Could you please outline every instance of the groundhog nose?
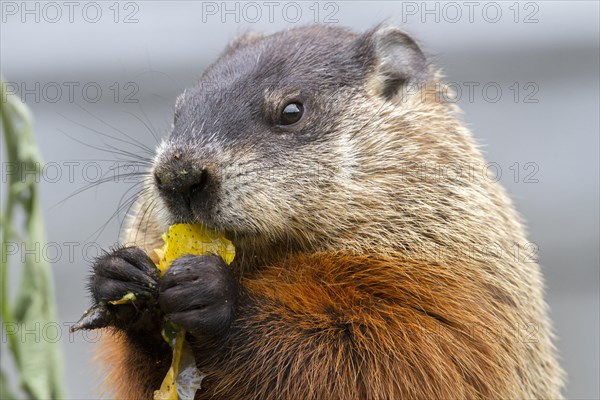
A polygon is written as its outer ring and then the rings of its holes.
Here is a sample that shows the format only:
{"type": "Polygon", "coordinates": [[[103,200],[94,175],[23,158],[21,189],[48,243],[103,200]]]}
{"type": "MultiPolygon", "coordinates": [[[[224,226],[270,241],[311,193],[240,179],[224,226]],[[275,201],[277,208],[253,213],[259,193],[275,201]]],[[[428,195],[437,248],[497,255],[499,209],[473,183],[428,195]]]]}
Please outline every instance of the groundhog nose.
{"type": "Polygon", "coordinates": [[[161,192],[168,196],[180,196],[185,199],[189,203],[193,197],[203,191],[208,181],[208,171],[203,168],[196,168],[189,166],[179,166],[173,169],[161,168],[157,168],[154,172],[154,177],[156,185],[161,192]]]}

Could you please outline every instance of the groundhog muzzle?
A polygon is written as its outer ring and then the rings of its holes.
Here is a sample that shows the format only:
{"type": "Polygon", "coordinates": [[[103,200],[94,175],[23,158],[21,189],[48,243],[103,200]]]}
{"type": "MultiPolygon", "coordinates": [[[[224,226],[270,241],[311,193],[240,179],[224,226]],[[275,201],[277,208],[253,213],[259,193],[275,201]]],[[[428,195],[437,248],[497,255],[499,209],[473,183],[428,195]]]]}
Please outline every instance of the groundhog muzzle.
{"type": "Polygon", "coordinates": [[[105,389],[117,399],[152,398],[171,362],[171,350],[159,335],[164,319],[177,323],[186,330],[199,370],[206,374],[196,399],[489,399],[560,398],[564,377],[557,361],[539,267],[525,250],[528,244],[519,217],[502,187],[485,175],[485,163],[469,131],[457,117],[458,108],[439,95],[441,74],[428,61],[414,40],[396,27],[379,26],[361,35],[338,27],[308,26],[265,36],[251,32],[234,41],[196,83],[177,98],[172,131],[157,149],[152,168],[122,234],[120,247],[96,261],[90,283],[94,304],[134,292],[139,303],[109,305],[111,318],[100,353],[107,374],[105,389]],[[218,255],[187,256],[174,261],[169,273],[159,277],[153,268],[153,249],[161,247],[160,234],[176,223],[199,224],[223,233],[236,247],[236,257],[230,269],[218,255]]]}

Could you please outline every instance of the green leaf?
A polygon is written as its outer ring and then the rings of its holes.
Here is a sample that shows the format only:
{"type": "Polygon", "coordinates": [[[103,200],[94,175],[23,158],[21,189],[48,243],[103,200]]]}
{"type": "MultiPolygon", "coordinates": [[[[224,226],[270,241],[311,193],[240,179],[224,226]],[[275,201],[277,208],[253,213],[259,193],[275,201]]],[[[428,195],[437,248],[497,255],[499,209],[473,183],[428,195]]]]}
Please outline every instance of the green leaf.
{"type": "MultiPolygon", "coordinates": [[[[61,351],[57,338],[49,337],[44,334],[52,331],[52,323],[59,329],[54,304],[54,290],[50,266],[46,261],[27,256],[21,272],[21,280],[14,306],[9,305],[7,281],[9,262],[3,257],[0,263],[1,305],[0,320],[7,326],[17,326],[20,332],[28,331],[33,333],[23,335],[15,334],[8,334],[8,347],[13,356],[22,387],[27,396],[33,399],[44,399],[65,397],[63,382],[63,365],[61,351]]],[[[46,243],[44,224],[39,205],[38,190],[35,177],[30,172],[34,170],[40,172],[41,161],[31,126],[31,115],[27,107],[11,94],[5,99],[3,79],[0,81],[0,111],[8,162],[15,166],[13,173],[8,176],[8,189],[2,217],[2,248],[15,239],[17,231],[22,231],[22,240],[27,249],[40,248],[46,243]],[[19,207],[25,216],[24,226],[18,230],[13,225],[13,215],[19,207]],[[27,174],[20,173],[27,169],[27,174]]],[[[2,374],[2,398],[4,398],[5,378],[2,374]]]]}

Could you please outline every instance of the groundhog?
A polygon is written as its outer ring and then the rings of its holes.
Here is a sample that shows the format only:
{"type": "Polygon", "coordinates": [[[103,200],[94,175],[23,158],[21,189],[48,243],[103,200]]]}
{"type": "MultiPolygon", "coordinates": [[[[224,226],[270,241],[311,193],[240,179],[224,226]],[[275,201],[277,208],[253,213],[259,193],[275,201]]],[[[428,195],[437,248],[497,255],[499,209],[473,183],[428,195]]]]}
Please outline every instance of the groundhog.
{"type": "Polygon", "coordinates": [[[514,206],[489,171],[471,134],[460,120],[458,107],[441,94],[441,77],[412,38],[395,26],[381,25],[362,34],[338,27],[308,26],[268,35],[248,33],[231,43],[217,61],[204,72],[197,84],[178,96],[171,135],[161,143],[118,247],[95,261],[89,286],[94,303],[117,299],[130,292],[137,294],[135,304],[108,305],[112,318],[100,351],[108,375],[104,388],[117,399],[148,399],[158,389],[171,361],[171,350],[159,334],[165,318],[185,328],[200,371],[206,375],[196,399],[503,399],[560,398],[564,379],[557,358],[539,267],[514,206]],[[174,223],[198,223],[224,233],[236,246],[236,258],[230,267],[217,255],[186,256],[176,260],[164,276],[158,277],[153,250],[163,245],[159,236],[174,223]]]}

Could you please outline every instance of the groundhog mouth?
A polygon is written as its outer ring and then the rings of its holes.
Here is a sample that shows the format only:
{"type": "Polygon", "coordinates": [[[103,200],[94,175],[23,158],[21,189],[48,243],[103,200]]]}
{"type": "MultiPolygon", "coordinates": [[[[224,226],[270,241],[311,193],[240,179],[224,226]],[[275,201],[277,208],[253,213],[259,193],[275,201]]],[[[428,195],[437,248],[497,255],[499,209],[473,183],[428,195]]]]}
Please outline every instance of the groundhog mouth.
{"type": "Polygon", "coordinates": [[[169,225],[178,224],[195,224],[203,226],[205,228],[223,233],[228,239],[234,242],[238,240],[257,239],[262,236],[260,232],[249,229],[241,224],[234,226],[230,223],[228,224],[221,221],[213,216],[213,212],[204,209],[200,211],[190,210],[185,213],[179,213],[176,215],[170,212],[169,225]]]}

